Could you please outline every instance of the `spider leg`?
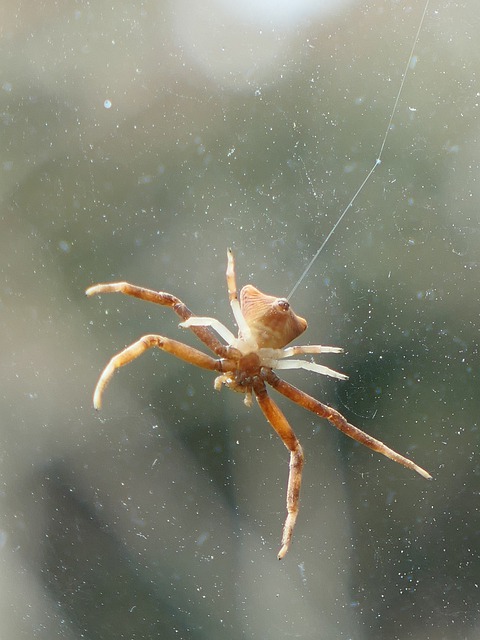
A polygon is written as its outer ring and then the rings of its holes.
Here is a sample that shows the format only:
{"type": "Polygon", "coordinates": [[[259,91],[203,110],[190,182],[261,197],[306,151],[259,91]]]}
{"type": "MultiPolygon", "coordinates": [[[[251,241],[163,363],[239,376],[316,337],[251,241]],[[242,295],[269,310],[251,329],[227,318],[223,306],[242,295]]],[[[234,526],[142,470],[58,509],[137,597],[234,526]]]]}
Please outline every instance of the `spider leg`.
{"type": "Polygon", "coordinates": [[[295,355],[310,354],[333,353],[343,353],[344,350],[342,348],[326,346],[318,345],[305,345],[303,346],[298,346],[288,347],[282,350],[281,349],[281,353],[280,358],[287,358],[295,355]]]}
{"type": "Polygon", "coordinates": [[[275,364],[275,368],[282,369],[296,369],[300,368],[306,370],[312,371],[324,375],[343,380],[347,380],[348,376],[317,363],[303,360],[282,360],[275,364]]]}
{"type": "MultiPolygon", "coordinates": [[[[119,282],[115,283],[98,284],[88,288],[85,295],[90,296],[99,294],[117,292],[160,305],[170,307],[184,322],[195,315],[192,312],[180,299],[173,295],[165,292],[155,291],[141,287],[125,282],[119,282]]],[[[209,348],[220,357],[228,357],[228,350],[217,338],[209,328],[204,326],[190,326],[192,332],[209,348]]]]}
{"type": "Polygon", "coordinates": [[[226,344],[231,344],[235,342],[236,338],[234,335],[225,325],[215,318],[197,316],[193,316],[178,325],[183,328],[188,328],[202,326],[206,327],[206,326],[210,327],[228,343],[226,344]]]}
{"type": "Polygon", "coordinates": [[[248,341],[252,340],[252,332],[243,315],[238,298],[236,279],[234,257],[231,249],[228,249],[227,254],[227,267],[226,276],[229,299],[233,314],[240,333],[244,340],[248,341]]]}
{"type": "Polygon", "coordinates": [[[254,391],[259,405],[268,421],[280,437],[290,453],[289,474],[287,490],[287,517],[284,525],[280,550],[278,554],[278,559],[282,559],[286,554],[289,548],[299,508],[299,496],[301,485],[304,456],[302,448],[293,430],[282,412],[268,394],[263,380],[256,378],[253,384],[254,391]]]}
{"type": "Polygon", "coordinates": [[[332,347],[323,347],[319,345],[313,345],[302,347],[293,347],[285,349],[273,349],[264,347],[258,350],[258,354],[264,367],[275,369],[303,369],[315,372],[324,375],[344,380],[348,379],[348,376],[318,363],[304,360],[292,360],[288,359],[293,355],[299,353],[308,354],[306,353],[339,352],[339,349],[332,347]]]}
{"type": "MultiPolygon", "coordinates": [[[[277,367],[279,361],[290,358],[295,355],[334,353],[343,353],[343,349],[335,347],[331,347],[319,345],[307,345],[303,346],[294,346],[281,349],[277,348],[262,347],[258,350],[258,354],[262,360],[266,362],[269,361],[273,363],[270,365],[264,364],[272,369],[277,367]]],[[[281,365],[282,368],[289,368],[288,366],[281,365]]],[[[296,366],[290,368],[297,368],[296,366]]]]}
{"type": "Polygon", "coordinates": [[[173,355],[189,363],[205,369],[220,371],[224,371],[224,365],[230,361],[215,359],[208,355],[194,348],[177,341],[158,335],[144,335],[137,341],[123,350],[112,358],[103,371],[98,381],[95,389],[93,403],[96,410],[100,409],[101,405],[103,392],[117,369],[129,363],[150,348],[156,347],[173,355]]]}
{"type": "Polygon", "coordinates": [[[281,379],[271,370],[264,368],[262,378],[283,395],[308,410],[327,420],[343,433],[367,447],[416,472],[423,476],[424,478],[431,479],[431,475],[425,470],[409,459],[401,455],[388,447],[382,442],[376,439],[347,422],[344,416],[334,409],[320,402],[292,385],[281,379]]]}

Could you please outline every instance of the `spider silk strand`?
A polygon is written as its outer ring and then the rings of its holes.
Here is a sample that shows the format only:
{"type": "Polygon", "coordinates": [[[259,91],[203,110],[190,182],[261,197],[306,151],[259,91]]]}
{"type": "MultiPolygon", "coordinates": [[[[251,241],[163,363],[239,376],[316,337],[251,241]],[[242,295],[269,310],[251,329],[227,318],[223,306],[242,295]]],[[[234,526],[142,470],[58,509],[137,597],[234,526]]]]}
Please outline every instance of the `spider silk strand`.
{"type": "Polygon", "coordinates": [[[423,26],[428,9],[430,0],[426,0],[423,11],[413,42],[396,97],[377,157],[373,165],[329,232],[314,255],[309,262],[289,294],[287,298],[289,300],[293,295],[308,273],[330,239],[335,232],[365,186],[370,179],[377,167],[381,164],[381,160],[392,124],[397,111],[399,102],[413,57],[423,26]]]}

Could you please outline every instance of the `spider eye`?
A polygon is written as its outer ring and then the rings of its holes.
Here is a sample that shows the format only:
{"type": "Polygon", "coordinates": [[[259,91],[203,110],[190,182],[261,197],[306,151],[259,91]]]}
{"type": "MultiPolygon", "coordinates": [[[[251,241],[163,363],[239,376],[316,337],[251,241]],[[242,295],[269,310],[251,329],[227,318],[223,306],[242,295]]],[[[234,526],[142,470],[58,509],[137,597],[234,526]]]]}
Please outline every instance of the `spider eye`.
{"type": "Polygon", "coordinates": [[[287,299],[281,298],[279,299],[277,299],[276,303],[277,305],[281,310],[285,312],[289,311],[290,307],[290,305],[287,299]]]}

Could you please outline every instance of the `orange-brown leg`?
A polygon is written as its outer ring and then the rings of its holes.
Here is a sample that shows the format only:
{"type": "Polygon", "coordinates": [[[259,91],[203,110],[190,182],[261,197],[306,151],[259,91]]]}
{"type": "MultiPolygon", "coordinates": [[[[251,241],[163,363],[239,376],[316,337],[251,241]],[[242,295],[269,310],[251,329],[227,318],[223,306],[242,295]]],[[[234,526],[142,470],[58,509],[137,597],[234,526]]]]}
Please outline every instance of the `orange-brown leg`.
{"type": "Polygon", "coordinates": [[[284,525],[280,551],[277,559],[282,559],[288,551],[291,541],[299,508],[299,498],[304,460],[303,450],[300,444],[287,420],[276,404],[269,396],[263,381],[257,379],[254,383],[254,389],[259,405],[268,421],[280,437],[290,453],[289,476],[287,490],[287,517],[284,525]]]}
{"type": "Polygon", "coordinates": [[[226,275],[229,300],[231,307],[238,329],[244,340],[249,340],[251,337],[251,330],[243,315],[238,297],[236,278],[234,257],[231,249],[228,249],[227,254],[227,268],[226,275]]]}
{"type": "Polygon", "coordinates": [[[396,452],[388,447],[382,442],[369,435],[347,422],[344,416],[334,409],[320,402],[292,385],[281,379],[271,370],[266,369],[263,376],[266,381],[279,392],[297,404],[327,420],[346,435],[373,450],[410,469],[415,471],[427,479],[431,479],[431,475],[425,470],[417,465],[412,461],[396,452]]]}
{"type": "Polygon", "coordinates": [[[146,335],[113,357],[103,371],[97,383],[94,393],[94,408],[100,410],[103,392],[117,369],[129,363],[150,348],[157,347],[187,362],[208,370],[224,371],[224,365],[233,366],[233,363],[225,360],[218,360],[194,348],[177,341],[158,335],[146,335]]]}
{"type": "Polygon", "coordinates": [[[236,280],[235,265],[233,253],[230,247],[227,251],[227,268],[226,275],[229,298],[230,303],[235,299],[238,303],[237,285],[236,280]]]}
{"type": "MultiPolygon", "coordinates": [[[[98,284],[91,287],[86,290],[86,295],[89,296],[106,293],[118,292],[150,302],[172,308],[175,313],[184,321],[188,319],[194,315],[188,307],[179,299],[171,294],[164,292],[151,290],[124,282],[119,282],[115,283],[98,284]]],[[[220,342],[212,331],[206,327],[190,327],[191,331],[208,347],[219,357],[228,357],[228,349],[220,342]]]]}

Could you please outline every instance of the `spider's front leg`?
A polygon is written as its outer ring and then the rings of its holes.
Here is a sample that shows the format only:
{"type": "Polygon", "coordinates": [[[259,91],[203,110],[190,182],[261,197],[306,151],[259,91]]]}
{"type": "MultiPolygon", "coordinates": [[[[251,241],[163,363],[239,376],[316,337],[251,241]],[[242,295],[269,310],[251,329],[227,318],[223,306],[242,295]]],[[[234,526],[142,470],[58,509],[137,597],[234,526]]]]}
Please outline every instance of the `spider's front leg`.
{"type": "Polygon", "coordinates": [[[94,397],[93,401],[95,409],[100,409],[101,405],[103,392],[117,369],[127,364],[138,357],[147,350],[151,348],[156,347],[173,355],[180,359],[205,369],[224,372],[224,365],[229,361],[216,359],[194,348],[177,341],[158,335],[152,334],[143,336],[137,341],[123,350],[112,358],[103,371],[97,383],[94,393],[94,397]]]}
{"type": "Polygon", "coordinates": [[[268,394],[264,382],[257,378],[252,385],[259,405],[268,421],[280,437],[290,453],[289,476],[287,490],[287,517],[284,525],[280,551],[277,559],[282,559],[286,554],[290,545],[299,509],[299,498],[304,460],[304,456],[302,448],[292,429],[284,415],[268,394]]]}
{"type": "MultiPolygon", "coordinates": [[[[170,293],[152,290],[125,282],[116,282],[112,283],[99,284],[89,287],[86,291],[86,295],[90,296],[108,293],[120,293],[159,305],[170,307],[184,322],[192,318],[193,314],[189,308],[178,298],[170,293]]],[[[226,357],[227,353],[224,345],[219,341],[208,327],[203,325],[195,326],[191,324],[191,331],[215,353],[220,357],[226,357]]]]}

